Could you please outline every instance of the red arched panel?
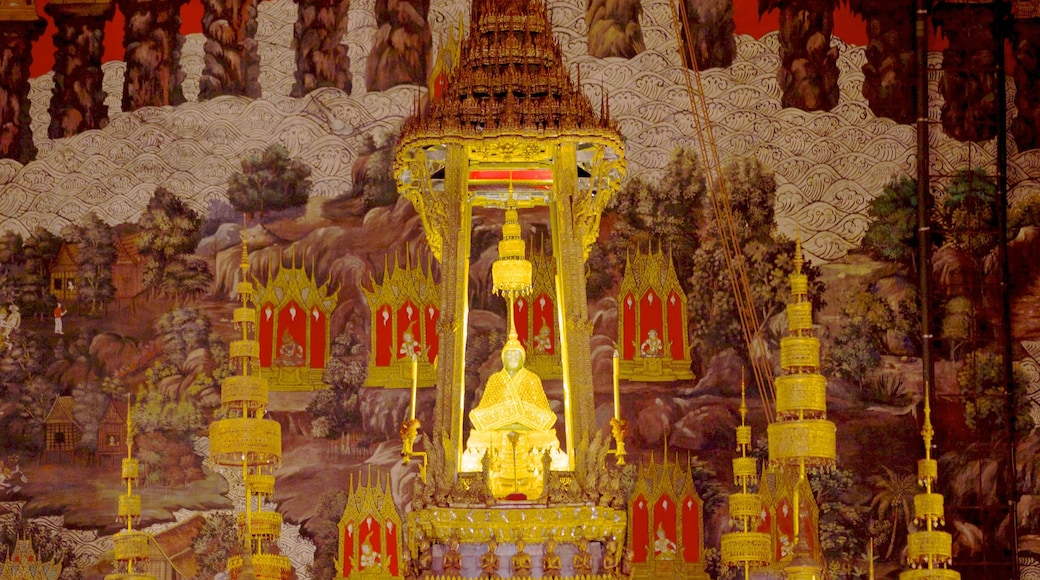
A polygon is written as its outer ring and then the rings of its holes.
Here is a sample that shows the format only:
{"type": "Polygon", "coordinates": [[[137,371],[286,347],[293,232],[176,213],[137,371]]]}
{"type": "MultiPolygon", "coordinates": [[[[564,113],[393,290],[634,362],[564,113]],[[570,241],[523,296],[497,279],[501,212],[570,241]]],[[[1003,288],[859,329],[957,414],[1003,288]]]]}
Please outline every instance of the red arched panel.
{"type": "Polygon", "coordinates": [[[310,338],[310,362],[309,367],[313,369],[318,369],[325,368],[326,330],[327,321],[325,315],[315,306],[311,309],[310,322],[311,329],[310,338]]]}
{"type": "Polygon", "coordinates": [[[670,355],[673,360],[684,360],[686,357],[683,346],[684,345],[683,326],[683,311],[681,298],[674,290],[668,295],[667,310],[668,334],[667,338],[670,343],[670,355]]]}
{"type": "Polygon", "coordinates": [[[359,527],[359,539],[358,537],[359,548],[358,571],[368,568],[378,568],[382,560],[382,554],[380,532],[381,527],[379,522],[370,516],[364,519],[359,527]]]}
{"type": "Polygon", "coordinates": [[[654,506],[653,518],[654,522],[654,555],[658,557],[665,555],[675,555],[676,551],[677,529],[677,517],[675,502],[671,497],[666,494],[660,497],[654,506]]]}
{"type": "Polygon", "coordinates": [[[406,300],[397,311],[397,358],[399,359],[421,353],[421,338],[419,324],[420,311],[411,300],[406,300]]]}
{"type": "Polygon", "coordinates": [[[352,520],[348,520],[343,528],[342,547],[342,554],[343,576],[349,577],[352,570],[352,564],[355,551],[354,546],[353,529],[354,523],[352,520]]]}
{"type": "Polygon", "coordinates": [[[652,289],[648,289],[641,299],[639,304],[640,324],[639,335],[640,345],[640,351],[643,356],[663,356],[662,348],[664,339],[662,331],[663,323],[663,313],[661,300],[652,289]],[[652,330],[658,343],[657,345],[652,344],[654,340],[649,337],[652,330]]]}
{"type": "Polygon", "coordinates": [[[437,307],[431,304],[427,304],[425,311],[425,343],[428,347],[427,354],[428,360],[431,364],[436,360],[439,350],[439,337],[437,333],[437,323],[439,319],[439,311],[437,307]]]}
{"type": "Polygon", "coordinates": [[[514,325],[516,329],[518,339],[522,344],[527,345],[526,348],[530,349],[530,333],[528,316],[530,311],[530,305],[525,297],[519,297],[515,302],[513,307],[514,325]]]}
{"type": "Polygon", "coordinates": [[[294,301],[290,301],[278,312],[278,348],[274,362],[284,367],[305,366],[306,346],[307,311],[303,309],[294,301]]]}
{"type": "Polygon", "coordinates": [[[649,510],[647,502],[644,496],[641,493],[633,502],[632,524],[633,562],[638,563],[646,562],[648,557],[650,536],[649,529],[649,510]]]}
{"type": "Polygon", "coordinates": [[[624,360],[633,360],[636,347],[635,318],[635,300],[632,294],[627,294],[623,301],[623,330],[621,354],[624,360]]]}
{"type": "Polygon", "coordinates": [[[376,366],[381,367],[389,366],[393,356],[394,348],[392,325],[392,314],[390,306],[384,304],[377,309],[375,325],[376,342],[375,349],[375,358],[376,366]]]}
{"type": "Polygon", "coordinates": [[[275,306],[269,302],[264,304],[259,313],[258,330],[258,340],[260,351],[260,365],[264,368],[271,368],[274,348],[273,334],[275,315],[275,306]]]}
{"type": "Polygon", "coordinates": [[[385,552],[387,567],[391,576],[398,577],[399,567],[399,549],[397,543],[397,539],[395,525],[391,520],[387,520],[385,525],[386,527],[386,548],[385,552]]]}
{"type": "Polygon", "coordinates": [[[686,496],[683,501],[682,508],[682,520],[683,560],[689,563],[700,562],[700,520],[701,518],[700,507],[696,500],[690,496],[686,496]]]}
{"type": "Polygon", "coordinates": [[[534,321],[533,328],[535,335],[531,342],[535,353],[542,354],[554,354],[555,350],[554,307],[552,297],[546,294],[540,294],[533,303],[534,321]]]}

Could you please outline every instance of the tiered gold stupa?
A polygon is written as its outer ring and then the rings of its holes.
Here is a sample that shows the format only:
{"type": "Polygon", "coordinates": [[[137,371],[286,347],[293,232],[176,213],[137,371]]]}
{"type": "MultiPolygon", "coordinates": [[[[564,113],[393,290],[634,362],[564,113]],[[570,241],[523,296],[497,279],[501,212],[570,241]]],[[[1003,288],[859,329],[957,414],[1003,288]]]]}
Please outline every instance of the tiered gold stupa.
{"type": "Polygon", "coordinates": [[[763,509],[761,497],[758,493],[749,493],[748,488],[758,482],[757,459],[748,456],[752,442],[751,427],[746,424],[747,409],[745,396],[746,386],[742,379],[741,388],[741,403],[739,408],[741,423],[736,430],[737,448],[741,455],[732,459],[735,484],[740,486],[740,491],[729,495],[729,507],[730,521],[738,529],[721,534],[721,560],[724,566],[739,566],[744,570],[744,579],[749,576],[751,568],[767,565],[770,561],[771,541],[768,533],[754,531],[763,509]]]}
{"type": "Polygon", "coordinates": [[[210,458],[217,465],[241,468],[245,487],[245,510],[238,514],[239,529],[242,533],[247,561],[237,555],[229,559],[227,567],[230,580],[237,580],[249,566],[258,580],[281,580],[288,577],[293,566],[286,556],[264,553],[264,542],[276,540],[280,535],[283,517],[276,511],[262,511],[263,500],[273,495],[275,479],[273,471],[279,467],[281,458],[281,435],[279,422],[264,417],[268,399],[268,382],[260,376],[259,343],[255,340],[257,312],[253,305],[254,289],[248,278],[249,265],[247,247],[243,242],[241,265],[241,280],[236,287],[242,305],[234,310],[233,321],[242,331],[242,338],[230,343],[230,358],[238,373],[225,379],[221,387],[221,411],[223,418],[210,424],[210,458]],[[256,511],[252,506],[256,497],[256,511]]]}
{"type": "Polygon", "coordinates": [[[918,461],[918,481],[926,490],[914,496],[914,523],[920,528],[908,535],[908,564],[913,568],[900,573],[900,580],[960,580],[960,573],[948,568],[952,561],[952,534],[936,529],[944,524],[944,495],[933,492],[933,486],[937,479],[938,469],[937,460],[931,458],[931,448],[934,432],[930,419],[929,387],[926,383],[924,397],[924,424],[921,433],[924,441],[925,457],[918,461]]]}
{"type": "Polygon", "coordinates": [[[141,518],[141,498],[139,494],[134,493],[133,484],[137,481],[139,473],[139,462],[132,455],[133,432],[132,427],[131,408],[128,404],[126,422],[127,420],[127,456],[122,461],[122,479],[126,486],[126,493],[119,496],[118,505],[118,518],[126,523],[126,529],[119,531],[113,538],[115,559],[125,571],[106,575],[104,580],[155,580],[154,576],[135,570],[135,565],[149,559],[149,543],[151,539],[149,534],[133,529],[134,521],[141,518]]]}
{"type": "Polygon", "coordinates": [[[525,209],[548,207],[553,257],[556,263],[558,316],[568,463],[574,468],[574,443],[593,436],[595,428],[590,349],[591,325],[588,319],[584,262],[598,234],[601,213],[618,189],[625,170],[623,142],[603,103],[599,114],[567,73],[542,0],[473,0],[468,31],[458,64],[449,74],[441,94],[432,96],[427,106],[405,121],[397,148],[394,169],[400,192],[412,202],[421,218],[430,249],[441,265],[441,328],[448,329],[441,336],[433,433],[444,433],[455,448],[456,469],[461,468],[465,400],[465,357],[470,246],[473,208],[517,210],[521,220],[525,209]]]}
{"type": "MultiPolygon", "coordinates": [[[[781,339],[781,367],[786,374],[775,378],[776,396],[776,420],[768,426],[768,443],[770,466],[783,472],[797,469],[799,483],[795,487],[793,502],[794,512],[795,558],[785,570],[787,580],[817,580],[822,577],[822,564],[810,562],[805,554],[799,554],[799,548],[806,546],[806,538],[802,537],[799,490],[808,487],[800,484],[806,478],[806,469],[831,469],[836,464],[836,427],[826,416],[826,379],[820,372],[820,340],[813,336],[812,305],[808,298],[808,277],[801,271],[804,264],[799,240],[795,243],[794,270],[790,276],[791,300],[786,309],[790,334],[781,339]]],[[[814,544],[819,545],[818,537],[814,544]]]]}

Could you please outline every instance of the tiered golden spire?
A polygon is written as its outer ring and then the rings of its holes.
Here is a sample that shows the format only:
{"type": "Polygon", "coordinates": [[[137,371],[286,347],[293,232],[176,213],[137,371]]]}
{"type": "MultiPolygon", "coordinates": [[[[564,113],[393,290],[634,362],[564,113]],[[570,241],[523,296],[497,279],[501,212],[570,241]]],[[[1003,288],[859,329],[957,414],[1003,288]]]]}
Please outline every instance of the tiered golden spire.
{"type": "Polygon", "coordinates": [[[735,522],[737,530],[721,534],[721,559],[724,566],[742,566],[745,580],[749,577],[751,568],[768,564],[770,560],[770,537],[769,533],[755,532],[753,528],[761,517],[762,507],[761,497],[756,493],[748,493],[748,487],[757,483],[758,479],[756,458],[747,456],[752,442],[751,427],[746,424],[747,407],[746,402],[746,385],[742,376],[740,412],[741,424],[736,428],[737,450],[741,455],[733,459],[734,483],[740,487],[740,491],[729,495],[729,510],[731,522],[735,522]]]}
{"type": "Polygon", "coordinates": [[[933,492],[933,486],[937,478],[937,461],[931,457],[931,449],[934,432],[930,419],[929,386],[926,381],[924,397],[924,423],[921,433],[924,441],[925,457],[918,461],[918,481],[926,490],[914,496],[914,522],[920,529],[908,535],[908,563],[913,569],[900,572],[900,580],[959,580],[961,574],[947,567],[952,563],[952,534],[936,529],[944,524],[944,495],[933,492]]]}
{"type": "Polygon", "coordinates": [[[248,277],[249,266],[247,246],[243,238],[241,264],[241,279],[236,288],[242,305],[234,310],[233,321],[241,329],[242,339],[231,342],[229,355],[239,374],[224,379],[221,388],[221,410],[223,418],[210,424],[210,457],[215,464],[231,467],[241,467],[245,488],[245,511],[238,514],[238,522],[244,541],[246,559],[237,556],[230,558],[227,566],[230,578],[235,580],[242,576],[246,564],[251,564],[257,580],[281,580],[291,572],[291,563],[286,556],[264,553],[264,542],[275,540],[280,536],[282,517],[278,512],[261,510],[264,499],[273,496],[275,479],[272,472],[279,467],[281,458],[281,427],[276,421],[265,418],[268,395],[267,381],[260,377],[259,344],[255,338],[257,312],[253,304],[254,288],[248,277]],[[257,510],[252,507],[254,496],[257,502],[257,510]]]}
{"type": "Polygon", "coordinates": [[[148,545],[151,538],[149,534],[133,529],[134,519],[139,520],[141,515],[141,499],[139,494],[134,493],[133,483],[137,481],[139,473],[139,461],[132,456],[133,433],[131,408],[128,395],[126,443],[127,447],[127,457],[122,460],[122,479],[126,486],[126,493],[119,496],[118,508],[119,520],[125,520],[127,527],[116,534],[113,539],[115,560],[125,567],[125,571],[106,575],[104,580],[155,580],[153,575],[134,571],[135,564],[148,560],[148,545]]]}
{"type": "Polygon", "coordinates": [[[521,227],[518,221],[518,214],[512,185],[510,184],[504,224],[502,228],[503,238],[498,244],[499,257],[492,266],[493,291],[502,295],[507,299],[508,305],[510,338],[516,338],[513,303],[517,297],[530,293],[532,286],[533,267],[531,262],[526,259],[526,247],[521,235],[521,227]]]}
{"type": "Polygon", "coordinates": [[[795,558],[785,570],[788,580],[818,578],[822,568],[819,564],[809,562],[808,554],[799,554],[799,547],[806,551],[807,543],[801,532],[801,507],[800,490],[808,487],[801,484],[806,478],[806,468],[832,469],[836,462],[836,427],[826,416],[826,379],[820,372],[820,340],[813,336],[812,305],[808,298],[808,277],[802,272],[803,260],[800,239],[796,239],[793,271],[790,276],[792,301],[787,305],[789,335],[781,339],[781,366],[785,374],[776,378],[776,421],[768,425],[768,441],[770,464],[781,471],[797,469],[799,479],[795,487],[793,500],[794,512],[795,558]]]}
{"type": "Polygon", "coordinates": [[[431,101],[429,109],[408,119],[402,131],[402,143],[414,134],[497,133],[514,133],[518,130],[543,131],[554,133],[593,128],[616,129],[606,116],[606,108],[602,107],[602,117],[596,113],[591,103],[573,82],[563,64],[562,49],[554,37],[546,8],[542,0],[477,0],[472,4],[469,36],[465,40],[459,64],[450,71],[443,93],[431,101]]]}

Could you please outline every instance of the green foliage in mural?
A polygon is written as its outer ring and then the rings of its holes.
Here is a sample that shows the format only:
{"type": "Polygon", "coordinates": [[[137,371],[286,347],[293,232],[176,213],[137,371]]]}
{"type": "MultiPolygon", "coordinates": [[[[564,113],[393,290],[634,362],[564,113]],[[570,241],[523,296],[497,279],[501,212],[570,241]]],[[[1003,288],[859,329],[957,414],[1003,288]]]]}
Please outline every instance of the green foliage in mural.
{"type": "Polygon", "coordinates": [[[398,133],[391,133],[381,142],[377,142],[374,135],[367,133],[363,138],[359,158],[355,166],[362,169],[354,174],[356,181],[353,187],[352,195],[360,197],[363,202],[365,209],[395,204],[399,196],[396,181],[393,174],[394,154],[398,137],[398,133]]]}
{"type": "Polygon", "coordinates": [[[869,203],[868,216],[871,220],[862,242],[863,249],[876,259],[896,262],[909,268],[910,273],[917,273],[917,263],[918,245],[917,186],[914,180],[905,176],[895,178],[883,188],[882,193],[869,203]]]}
{"type": "Polygon", "coordinates": [[[81,224],[71,226],[62,232],[65,241],[76,244],[78,249],[78,268],[75,281],[76,287],[76,299],[89,307],[88,311],[91,315],[103,312],[115,297],[115,288],[112,275],[112,267],[116,260],[116,234],[113,228],[92,212],[85,216],[81,224]]]}
{"type": "Polygon", "coordinates": [[[213,578],[226,570],[227,561],[231,556],[242,555],[242,544],[238,537],[238,528],[236,518],[232,513],[212,513],[205,515],[205,522],[194,542],[193,546],[198,568],[195,579],[206,579],[213,578]]]}
{"type": "Polygon", "coordinates": [[[335,561],[338,557],[339,537],[338,523],[344,512],[347,500],[347,493],[341,490],[328,490],[323,493],[318,501],[314,517],[308,521],[308,529],[315,545],[314,561],[310,566],[310,572],[312,580],[333,580],[336,576],[335,561]]]}
{"type": "Polygon", "coordinates": [[[660,245],[671,252],[680,283],[685,284],[693,269],[693,254],[699,245],[699,231],[703,226],[706,208],[704,202],[707,193],[701,162],[693,151],[679,148],[675,150],[659,179],[652,179],[638,175],[628,179],[612,203],[617,218],[608,245],[608,253],[613,259],[616,271],[620,274],[626,255],[638,246],[645,248],[651,243],[660,245]]]}
{"type": "Polygon", "coordinates": [[[913,497],[922,491],[918,484],[916,474],[897,472],[883,464],[884,475],[872,476],[871,483],[875,490],[870,505],[880,520],[890,520],[892,525],[886,552],[884,558],[887,560],[892,558],[901,531],[907,530],[911,523],[913,516],[913,497]]]}
{"type": "Polygon", "coordinates": [[[62,538],[57,530],[47,527],[44,523],[23,517],[20,508],[14,513],[9,513],[6,518],[0,519],[0,550],[7,555],[13,554],[17,541],[26,539],[30,540],[39,562],[49,562],[53,561],[61,565],[62,571],[57,580],[77,580],[82,577],[80,570],[80,563],[73,552],[73,546],[62,538]]]}
{"type": "Polygon", "coordinates": [[[871,521],[868,507],[852,502],[852,491],[857,484],[855,475],[846,469],[810,472],[809,481],[819,508],[819,533],[821,544],[828,567],[829,577],[837,579],[856,578],[857,571],[861,568],[859,560],[866,551],[866,543],[869,537],[871,521]]]}
{"type": "MultiPolygon", "coordinates": [[[[979,434],[985,434],[991,437],[1004,437],[1008,424],[1007,394],[1006,382],[1004,378],[1003,359],[1001,355],[979,350],[967,355],[957,375],[957,382],[963,397],[965,408],[965,423],[979,434]]],[[[1029,432],[1035,426],[1030,412],[1033,405],[1026,396],[1016,396],[1015,417],[1015,428],[1021,432],[1029,432]]],[[[1013,363],[1011,381],[1016,391],[1022,393],[1029,380],[1024,376],[1025,370],[1017,363],[1013,363]]]]}
{"type": "Polygon", "coordinates": [[[354,335],[342,334],[335,338],[330,349],[330,357],[322,380],[331,387],[329,389],[317,391],[306,408],[312,417],[312,437],[334,439],[356,430],[361,422],[359,391],[367,377],[367,365],[365,361],[361,342],[354,335]]]}
{"type": "Polygon", "coordinates": [[[174,194],[163,187],[158,187],[149,201],[139,221],[142,230],[138,242],[138,249],[145,259],[143,283],[154,295],[181,299],[191,296],[198,296],[208,290],[212,277],[205,260],[192,254],[198,241],[201,217],[174,194]]]}
{"type": "Polygon", "coordinates": [[[30,237],[25,240],[22,246],[22,267],[17,283],[19,288],[17,301],[21,308],[23,317],[33,316],[41,320],[50,315],[55,303],[53,296],[49,293],[50,283],[50,267],[59,252],[62,241],[60,237],[39,226],[30,237]]]}
{"type": "Polygon", "coordinates": [[[241,161],[242,172],[234,173],[229,179],[227,193],[229,203],[238,211],[250,216],[257,215],[262,216],[266,212],[306,205],[312,187],[311,168],[302,162],[291,158],[287,149],[277,144],[271,144],[260,154],[247,157],[241,161]]]}
{"type": "Polygon", "coordinates": [[[998,239],[998,218],[996,204],[996,187],[983,169],[958,171],[946,191],[946,198],[935,207],[936,220],[943,227],[946,240],[958,249],[967,252],[975,261],[981,267],[982,259],[996,247],[998,239]]]}

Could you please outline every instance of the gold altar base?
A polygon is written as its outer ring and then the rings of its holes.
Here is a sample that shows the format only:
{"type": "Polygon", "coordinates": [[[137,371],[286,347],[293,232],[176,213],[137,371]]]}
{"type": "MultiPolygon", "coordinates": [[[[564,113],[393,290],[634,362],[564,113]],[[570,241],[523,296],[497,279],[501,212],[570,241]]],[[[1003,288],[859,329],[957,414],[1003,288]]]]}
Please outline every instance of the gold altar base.
{"type": "Polygon", "coordinates": [[[568,469],[568,456],[559,449],[559,443],[554,429],[547,431],[535,431],[523,430],[471,431],[461,465],[461,472],[483,472],[483,457],[489,453],[488,484],[492,497],[501,498],[514,494],[522,494],[529,500],[538,499],[542,494],[545,479],[543,453],[548,452],[551,458],[550,469],[558,471],[568,469]],[[515,442],[510,440],[510,435],[515,435],[515,442]]]}
{"type": "Polygon", "coordinates": [[[491,507],[470,507],[466,506],[434,507],[413,511],[408,514],[408,546],[418,546],[420,538],[425,538],[436,544],[446,544],[452,537],[463,543],[486,543],[493,537],[500,541],[513,541],[522,540],[529,545],[545,543],[550,537],[560,543],[574,542],[584,539],[590,541],[603,541],[609,538],[624,538],[627,516],[625,511],[605,507],[582,505],[566,505],[552,506],[538,505],[533,502],[508,502],[491,507]]]}
{"type": "MultiPolygon", "coordinates": [[[[411,358],[395,359],[389,366],[378,366],[370,365],[368,373],[364,386],[374,388],[389,388],[393,389],[412,388],[412,369],[411,358]]],[[[436,380],[436,366],[421,357],[417,362],[418,388],[433,387],[436,380]]]]}
{"type": "Polygon", "coordinates": [[[694,376],[691,370],[689,361],[673,359],[669,356],[657,357],[642,357],[637,355],[631,360],[619,360],[619,377],[623,380],[642,382],[661,382],[683,380],[692,380],[694,376]]]}
{"type": "Polygon", "coordinates": [[[706,571],[706,565],[702,563],[686,563],[679,560],[655,560],[645,563],[634,564],[630,578],[634,580],[671,579],[709,580],[709,576],[706,571]]]}
{"type": "Polygon", "coordinates": [[[268,381],[270,391],[287,392],[293,392],[323,390],[329,387],[323,380],[324,369],[315,369],[303,367],[273,367],[260,369],[260,376],[268,381]]]}

